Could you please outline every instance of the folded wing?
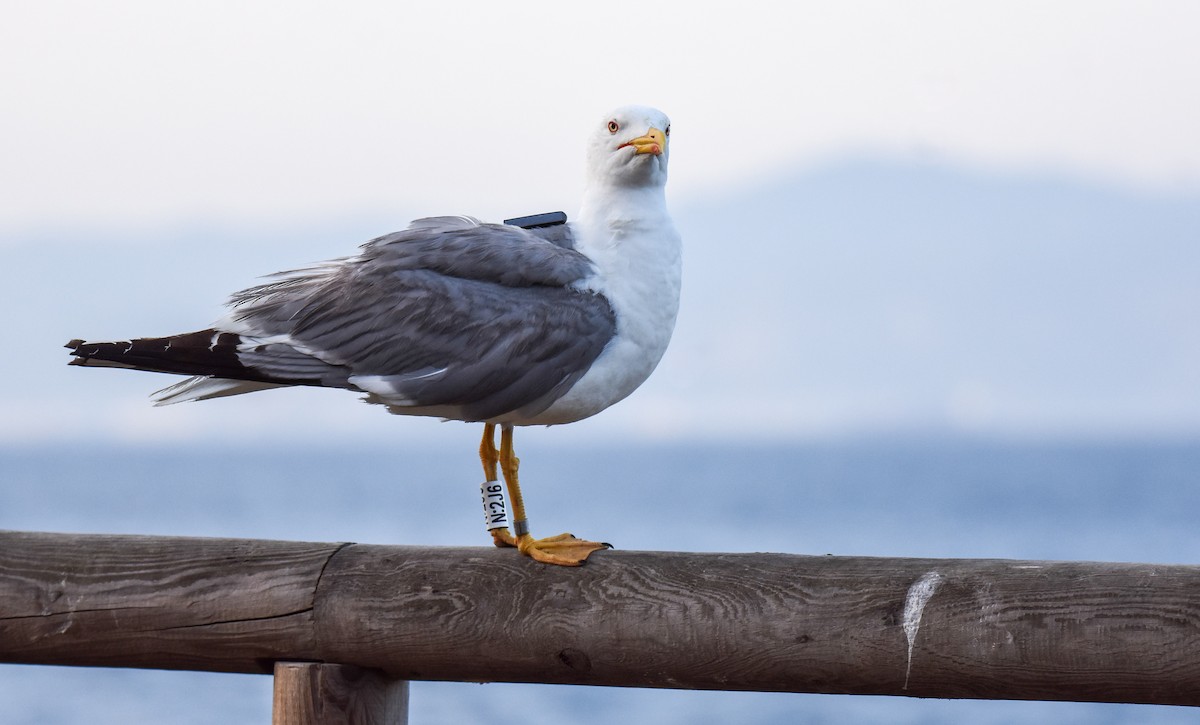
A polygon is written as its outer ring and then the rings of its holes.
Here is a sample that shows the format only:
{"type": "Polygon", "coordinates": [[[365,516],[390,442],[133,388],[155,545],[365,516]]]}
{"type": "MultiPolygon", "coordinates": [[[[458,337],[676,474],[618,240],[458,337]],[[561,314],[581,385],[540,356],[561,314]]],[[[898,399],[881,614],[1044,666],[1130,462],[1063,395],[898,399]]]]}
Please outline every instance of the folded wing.
{"type": "Polygon", "coordinates": [[[561,227],[552,241],[535,230],[478,222],[464,216],[416,220],[408,229],[367,242],[357,256],[273,276],[268,282],[233,295],[230,314],[208,331],[117,343],[74,343],[75,364],[108,364],[198,376],[161,392],[159,402],[175,402],[242,393],[280,385],[313,385],[361,390],[396,413],[426,414],[466,420],[489,420],[517,411],[528,416],[545,409],[583,375],[615,334],[615,318],[607,300],[583,286],[593,271],[591,262],[564,242],[561,227]]]}

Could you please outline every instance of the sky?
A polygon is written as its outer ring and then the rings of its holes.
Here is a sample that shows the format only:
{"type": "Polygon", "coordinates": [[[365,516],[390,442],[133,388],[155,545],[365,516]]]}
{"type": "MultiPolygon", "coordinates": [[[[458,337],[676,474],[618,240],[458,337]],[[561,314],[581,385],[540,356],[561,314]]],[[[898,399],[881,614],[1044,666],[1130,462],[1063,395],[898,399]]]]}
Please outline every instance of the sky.
{"type": "Polygon", "coordinates": [[[500,212],[550,196],[567,206],[579,195],[584,128],[610,108],[634,101],[659,106],[674,117],[673,195],[679,198],[849,150],[932,155],[983,167],[1056,169],[1159,189],[1196,188],[1200,175],[1200,93],[1200,44],[1195,43],[1200,9],[1190,2],[956,2],[738,3],[700,13],[687,3],[662,2],[650,8],[574,7],[555,2],[487,3],[130,2],[97,3],[48,1],[10,7],[0,33],[0,92],[7,101],[0,125],[6,181],[0,224],[12,228],[71,223],[150,224],[197,217],[271,219],[403,206],[500,212]]]}
{"type": "MultiPolygon", "coordinates": [[[[1103,381],[1073,393],[1075,403],[1003,414],[1010,390],[974,370],[957,378],[959,404],[908,376],[875,379],[857,393],[837,368],[805,367],[809,382],[763,392],[736,354],[685,365],[705,348],[704,283],[743,297],[756,278],[721,276],[731,247],[746,244],[767,255],[800,254],[815,231],[799,223],[794,236],[714,241],[704,210],[725,209],[728,218],[780,185],[815,194],[803,179],[836,180],[841,168],[855,168],[860,182],[907,170],[894,187],[898,195],[930,168],[953,169],[929,214],[954,213],[956,187],[994,195],[993,178],[1031,197],[1045,188],[1085,190],[1090,204],[1135,210],[1108,225],[1167,216],[1177,221],[1163,236],[1177,241],[1193,231],[1200,186],[1200,42],[1200,6],[1185,2],[953,2],[739,3],[700,12],[688,4],[578,6],[559,3],[405,3],[49,2],[10,7],[0,31],[0,96],[6,100],[0,119],[0,246],[9,257],[5,322],[37,344],[38,353],[13,360],[0,394],[19,415],[0,425],[0,440],[218,438],[266,427],[300,439],[340,432],[384,439],[383,429],[438,437],[440,426],[387,423],[345,394],[299,391],[164,411],[151,409],[144,397],[160,380],[114,372],[66,370],[56,345],[74,336],[165,334],[208,324],[227,294],[274,270],[350,252],[355,244],[426,214],[467,213],[487,219],[575,207],[582,188],[583,140],[589,125],[614,106],[634,102],[660,106],[672,116],[671,204],[681,228],[692,231],[677,352],[611,423],[584,428],[620,437],[623,425],[668,435],[808,435],[885,428],[1071,432],[1107,409],[1105,433],[1200,433],[1200,420],[1178,412],[1197,394],[1191,343],[1178,348],[1165,388],[1136,401],[1109,405],[1103,381]],[[929,414],[958,404],[966,414],[929,414]],[[1120,427],[1136,407],[1138,425],[1120,427]]],[[[1128,322],[1126,329],[1171,328],[1160,339],[1196,338],[1180,305],[1193,300],[1177,279],[1167,300],[1128,322]]],[[[740,329],[739,349],[762,347],[775,325],[757,313],[724,329],[740,329]]],[[[1015,208],[1036,229],[1062,215],[1031,203],[1015,208]]],[[[933,323],[918,315],[896,323],[917,337],[933,323]]],[[[1072,376],[1034,365],[1025,377],[1043,381],[1072,376]]],[[[775,284],[760,310],[790,304],[775,284]]],[[[1169,259],[1139,280],[1152,286],[1172,267],[1169,259]]],[[[843,331],[865,318],[831,311],[843,331]]],[[[1127,365],[1130,381],[1162,370],[1127,365]]],[[[794,198],[754,214],[785,215],[794,198]]],[[[956,298],[942,295],[921,304],[953,308],[956,298]]],[[[762,371],[778,377],[792,368],[780,362],[762,371]]],[[[1120,243],[1136,251],[1136,229],[1120,243]]],[[[847,265],[848,286],[863,269],[847,265]]]]}

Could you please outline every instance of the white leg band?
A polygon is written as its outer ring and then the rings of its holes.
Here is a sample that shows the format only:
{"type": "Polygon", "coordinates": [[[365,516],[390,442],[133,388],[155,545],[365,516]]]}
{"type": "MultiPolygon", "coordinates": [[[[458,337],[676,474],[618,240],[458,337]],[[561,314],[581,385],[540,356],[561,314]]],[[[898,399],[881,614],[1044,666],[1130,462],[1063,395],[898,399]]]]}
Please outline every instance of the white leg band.
{"type": "Polygon", "coordinates": [[[498,481],[485,481],[481,486],[481,494],[485,519],[485,525],[488,531],[496,529],[508,527],[507,511],[504,496],[504,485],[498,481]]]}

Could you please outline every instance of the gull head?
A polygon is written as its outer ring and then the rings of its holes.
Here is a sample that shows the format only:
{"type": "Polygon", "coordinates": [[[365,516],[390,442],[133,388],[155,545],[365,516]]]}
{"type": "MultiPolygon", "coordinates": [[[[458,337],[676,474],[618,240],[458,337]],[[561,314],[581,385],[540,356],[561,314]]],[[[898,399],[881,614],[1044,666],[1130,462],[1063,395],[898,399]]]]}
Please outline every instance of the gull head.
{"type": "Polygon", "coordinates": [[[670,134],[670,120],[664,113],[651,107],[632,105],[613,110],[596,121],[588,145],[588,183],[610,186],[661,187],[666,184],[670,134]]]}

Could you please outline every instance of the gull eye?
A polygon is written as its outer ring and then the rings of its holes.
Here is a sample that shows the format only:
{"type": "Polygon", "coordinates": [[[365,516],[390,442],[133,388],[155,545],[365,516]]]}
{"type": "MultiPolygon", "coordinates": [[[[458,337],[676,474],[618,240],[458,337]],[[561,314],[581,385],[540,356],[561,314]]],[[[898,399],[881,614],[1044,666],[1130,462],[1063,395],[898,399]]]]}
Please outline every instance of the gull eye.
{"type": "Polygon", "coordinates": [[[671,129],[669,124],[665,127],[664,135],[669,138],[671,129]]]}
{"type": "Polygon", "coordinates": [[[615,134],[620,128],[619,124],[614,120],[610,120],[607,125],[608,130],[611,134],[615,134]]]}

